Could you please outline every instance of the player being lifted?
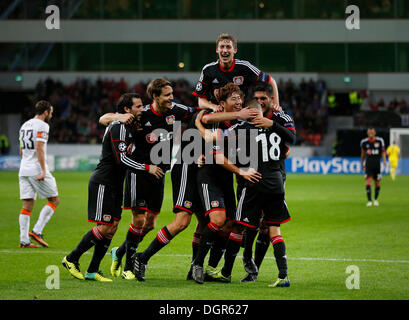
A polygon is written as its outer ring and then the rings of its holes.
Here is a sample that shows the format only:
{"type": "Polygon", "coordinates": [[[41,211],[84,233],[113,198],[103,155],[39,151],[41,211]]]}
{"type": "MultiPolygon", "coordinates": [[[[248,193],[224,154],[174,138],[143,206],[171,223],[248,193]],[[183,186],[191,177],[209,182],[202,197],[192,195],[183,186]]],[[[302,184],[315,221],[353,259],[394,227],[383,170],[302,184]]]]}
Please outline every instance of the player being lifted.
{"type": "MultiPolygon", "coordinates": [[[[199,106],[205,107],[209,107],[215,110],[220,109],[217,96],[219,89],[229,83],[237,84],[246,97],[249,89],[258,81],[271,83],[274,93],[273,98],[274,104],[279,105],[278,92],[277,84],[273,78],[260,70],[249,62],[245,60],[235,59],[235,55],[238,51],[236,39],[230,34],[224,33],[219,35],[216,41],[216,52],[218,56],[218,60],[205,65],[202,70],[200,77],[193,93],[198,99],[199,106]]],[[[217,265],[223,252],[225,243],[224,239],[218,238],[211,250],[209,267],[206,271],[212,272],[212,265],[217,265]]],[[[206,117],[209,123],[223,122],[226,121],[220,113],[218,118],[214,116],[210,121],[210,117],[206,117]]],[[[225,232],[218,232],[222,237],[225,232]]]]}
{"type": "MultiPolygon", "coordinates": [[[[254,228],[258,227],[262,211],[265,221],[269,228],[270,241],[273,247],[279,273],[278,278],[271,286],[276,287],[285,287],[290,285],[287,273],[287,265],[284,241],[279,226],[291,219],[284,198],[284,185],[280,165],[280,154],[287,151],[286,143],[294,144],[295,136],[294,132],[281,125],[276,121],[263,118],[261,111],[261,107],[257,104],[259,108],[259,116],[252,121],[241,121],[227,130],[224,135],[236,139],[238,148],[242,150],[250,150],[250,145],[257,145],[257,169],[261,176],[260,181],[250,181],[241,179],[237,181],[241,191],[235,217],[235,222],[227,244],[224,266],[215,278],[223,282],[230,282],[232,270],[235,258],[239,250],[243,231],[245,226],[254,228]],[[239,145],[240,137],[245,133],[246,147],[239,145]],[[251,134],[252,129],[256,134],[251,134]]],[[[235,173],[239,172],[240,168],[232,163],[221,154],[224,159],[220,159],[223,167],[235,173]]],[[[197,121],[195,121],[202,135],[206,134],[204,127],[197,121]]],[[[249,166],[242,163],[238,166],[249,166]]]]}
{"type": "Polygon", "coordinates": [[[142,110],[142,103],[139,95],[130,93],[121,95],[117,105],[117,113],[131,113],[135,119],[128,126],[117,121],[112,122],[107,128],[103,137],[101,154],[99,162],[96,168],[90,176],[88,190],[88,221],[97,223],[97,226],[86,233],[73,251],[63,258],[62,264],[70,273],[74,277],[81,280],[85,279],[103,282],[111,282],[112,280],[104,277],[99,269],[100,263],[107,251],[121,218],[123,195],[123,185],[127,169],[136,172],[148,172],[156,178],[161,179],[164,173],[160,167],[139,163],[128,157],[129,149],[138,132],[140,117],[142,110]],[[80,256],[93,247],[95,247],[91,261],[85,276],[80,272],[79,263],[80,256]]]}
{"type": "MultiPolygon", "coordinates": [[[[142,172],[129,172],[126,179],[124,207],[132,209],[132,220],[125,240],[120,247],[111,249],[112,259],[111,274],[119,277],[122,257],[126,254],[126,261],[122,275],[123,279],[133,280],[135,277],[132,258],[144,236],[155,227],[157,217],[161,210],[164,193],[164,178],[159,180],[154,179],[142,172]]],[[[173,102],[173,91],[171,83],[167,79],[159,78],[150,82],[147,88],[147,94],[152,99],[152,103],[144,106],[141,117],[141,130],[138,135],[142,138],[135,141],[132,157],[139,162],[152,163],[151,152],[154,147],[163,142],[170,145],[169,160],[159,164],[164,172],[170,170],[170,152],[173,146],[173,124],[178,121],[188,121],[197,109],[179,104],[173,102]]],[[[159,231],[154,249],[147,251],[152,255],[171,240],[174,236],[185,228],[189,224],[192,211],[186,205],[175,206],[176,219],[170,227],[170,231],[166,226],[159,231]]],[[[180,182],[182,172],[178,166],[172,177],[172,183],[175,190],[180,182]]],[[[121,115],[107,114],[100,119],[101,124],[106,124],[115,119],[120,119],[121,115]]],[[[138,280],[144,281],[144,277],[138,273],[138,280]]]]}
{"type": "Polygon", "coordinates": [[[384,166],[386,166],[385,146],[383,138],[376,136],[376,130],[372,127],[367,128],[367,138],[362,139],[360,143],[361,149],[361,166],[365,173],[366,187],[366,192],[368,201],[366,205],[368,207],[373,206],[379,206],[378,198],[380,190],[380,182],[382,177],[381,172],[380,160],[382,156],[384,166]],[[371,188],[372,178],[375,183],[375,188],[374,201],[372,202],[371,188]]]}
{"type": "Polygon", "coordinates": [[[19,175],[20,199],[22,200],[22,207],[19,218],[20,230],[20,248],[36,248],[41,246],[30,243],[29,236],[42,246],[46,247],[50,246],[43,239],[42,232],[60,202],[55,178],[54,178],[48,169],[46,152],[49,133],[49,122],[52,117],[53,111],[52,105],[48,101],[41,100],[36,103],[35,108],[35,116],[23,124],[19,132],[21,162],[20,166],[19,175]],[[37,193],[41,199],[47,198],[48,202],[42,209],[33,230],[29,231],[30,225],[30,219],[37,193]]]}

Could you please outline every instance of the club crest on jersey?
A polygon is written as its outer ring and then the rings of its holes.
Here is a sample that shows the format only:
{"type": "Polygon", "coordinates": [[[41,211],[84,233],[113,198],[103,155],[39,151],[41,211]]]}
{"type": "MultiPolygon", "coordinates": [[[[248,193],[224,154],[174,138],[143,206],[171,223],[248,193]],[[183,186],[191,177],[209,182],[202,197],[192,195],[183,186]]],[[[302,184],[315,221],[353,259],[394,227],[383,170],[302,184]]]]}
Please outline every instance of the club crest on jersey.
{"type": "Polygon", "coordinates": [[[192,202],[188,201],[186,201],[185,200],[184,205],[186,208],[191,208],[192,206],[192,202]]]}
{"type": "Polygon", "coordinates": [[[212,207],[219,207],[219,202],[217,201],[212,201],[211,204],[212,207]]]}
{"type": "Polygon", "coordinates": [[[146,141],[149,143],[155,143],[158,139],[157,135],[154,133],[150,133],[146,135],[146,141]]]}
{"type": "Polygon", "coordinates": [[[244,77],[242,76],[237,76],[233,78],[233,83],[236,85],[242,85],[244,82],[244,77]]]}
{"type": "Polygon", "coordinates": [[[167,124],[170,125],[174,124],[175,120],[175,116],[173,115],[169,115],[171,116],[167,116],[166,119],[167,124]]]}
{"type": "Polygon", "coordinates": [[[108,222],[111,220],[111,215],[103,215],[103,221],[108,222]]]}
{"type": "Polygon", "coordinates": [[[123,152],[127,151],[127,147],[126,143],[122,142],[120,142],[118,146],[118,150],[121,152],[123,152]]]}
{"type": "Polygon", "coordinates": [[[380,145],[377,141],[375,144],[374,142],[374,147],[377,148],[379,148],[380,145]]]}

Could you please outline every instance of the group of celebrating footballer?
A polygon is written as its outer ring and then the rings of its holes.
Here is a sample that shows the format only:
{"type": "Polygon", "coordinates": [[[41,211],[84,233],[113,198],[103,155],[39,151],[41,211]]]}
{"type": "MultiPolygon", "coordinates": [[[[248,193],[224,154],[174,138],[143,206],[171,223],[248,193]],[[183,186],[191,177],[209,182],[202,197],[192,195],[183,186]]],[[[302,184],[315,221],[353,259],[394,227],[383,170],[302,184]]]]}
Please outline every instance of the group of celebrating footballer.
{"type": "Polygon", "coordinates": [[[100,123],[107,126],[103,139],[100,160],[89,180],[88,205],[88,221],[98,224],[84,235],[73,251],[63,258],[62,264],[75,278],[108,282],[113,280],[104,276],[99,269],[101,261],[107,252],[122,215],[122,209],[132,209],[131,223],[122,245],[111,249],[112,262],[110,272],[112,276],[130,280],[145,281],[145,271],[150,258],[160,250],[189,225],[193,214],[197,216],[197,224],[192,243],[193,252],[191,265],[187,278],[202,284],[206,281],[230,282],[234,262],[240,247],[244,246],[243,261],[247,274],[242,282],[257,281],[258,269],[271,242],[278,270],[278,278],[269,286],[276,287],[289,287],[285,243],[279,227],[291,219],[285,200],[285,171],[284,160],[289,154],[288,145],[295,142],[295,127],[292,118],[282,110],[279,104],[277,85],[273,78],[258,69],[247,61],[233,58],[237,51],[237,43],[233,36],[221,33],[216,42],[216,50],[219,60],[205,65],[193,94],[198,97],[198,108],[181,105],[174,102],[172,84],[162,77],[151,81],[147,88],[147,93],[153,103],[143,106],[141,97],[134,93],[123,94],[117,102],[117,113],[107,113],[100,118],[100,123]],[[194,163],[180,161],[173,164],[169,161],[153,164],[151,151],[161,143],[170,143],[173,150],[182,154],[190,152],[188,141],[175,141],[174,126],[175,122],[183,122],[183,128],[198,130],[203,138],[203,145],[207,146],[194,163]],[[164,177],[167,170],[171,172],[174,220],[159,230],[157,235],[144,251],[138,253],[137,249],[146,234],[155,228],[157,217],[161,210],[164,193],[164,177]],[[79,267],[80,257],[94,246],[94,251],[90,264],[84,276],[79,267]],[[246,158],[244,153],[256,144],[256,168],[237,160],[246,158]],[[252,252],[253,241],[259,233],[254,260],[252,252]],[[237,202],[234,189],[234,173],[237,181],[237,202]],[[224,264],[222,268],[217,267],[224,253],[224,264]],[[208,266],[204,268],[204,260],[209,253],[208,266]],[[125,262],[122,269],[122,259],[125,255],[125,262]]]}

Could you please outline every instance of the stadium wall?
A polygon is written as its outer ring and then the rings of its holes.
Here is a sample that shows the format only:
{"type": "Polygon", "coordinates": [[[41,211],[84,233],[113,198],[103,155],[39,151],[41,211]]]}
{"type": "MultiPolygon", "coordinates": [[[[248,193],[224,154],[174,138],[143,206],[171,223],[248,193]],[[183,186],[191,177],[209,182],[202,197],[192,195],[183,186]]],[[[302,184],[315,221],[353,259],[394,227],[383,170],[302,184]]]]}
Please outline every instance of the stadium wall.
{"type": "MultiPolygon", "coordinates": [[[[333,158],[327,157],[291,157],[285,160],[287,173],[292,174],[363,174],[361,167],[361,159],[356,157],[351,158],[347,157],[346,158],[338,157],[333,158]]],[[[93,170],[96,166],[99,160],[99,156],[94,155],[84,156],[58,156],[50,155],[47,160],[51,171],[86,171],[93,170]]],[[[0,156],[0,171],[14,171],[19,169],[20,161],[20,156],[0,156]]],[[[409,175],[409,158],[404,158],[399,161],[397,172],[398,175],[409,175]]],[[[386,166],[381,165],[381,170],[382,174],[389,174],[390,170],[390,165],[388,161],[386,166]]]]}

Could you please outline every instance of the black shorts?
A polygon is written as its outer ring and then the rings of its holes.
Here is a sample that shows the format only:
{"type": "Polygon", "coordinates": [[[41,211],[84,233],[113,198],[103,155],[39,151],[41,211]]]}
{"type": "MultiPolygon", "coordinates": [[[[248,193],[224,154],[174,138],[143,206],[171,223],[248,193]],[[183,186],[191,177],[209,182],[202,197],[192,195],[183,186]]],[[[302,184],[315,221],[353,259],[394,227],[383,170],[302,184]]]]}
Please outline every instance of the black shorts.
{"type": "Polygon", "coordinates": [[[163,201],[164,193],[164,178],[158,179],[146,171],[134,172],[128,170],[125,181],[124,209],[137,209],[146,211],[151,213],[158,214],[160,213],[163,201]]]}
{"type": "Polygon", "coordinates": [[[285,201],[284,194],[268,193],[261,193],[256,188],[244,187],[241,191],[235,217],[236,222],[252,228],[258,228],[260,224],[260,219],[262,216],[262,212],[264,215],[264,222],[268,225],[280,225],[290,220],[291,218],[285,201]]]}
{"type": "Polygon", "coordinates": [[[381,180],[381,178],[382,178],[380,165],[370,165],[366,167],[365,168],[365,178],[371,177],[376,180],[381,180]]]}
{"type": "Polygon", "coordinates": [[[236,211],[236,202],[233,184],[233,175],[222,175],[224,176],[214,175],[211,176],[199,168],[197,178],[197,182],[199,193],[205,214],[206,215],[213,211],[219,210],[226,211],[226,215],[227,219],[233,219],[236,211]]]}
{"type": "Polygon", "coordinates": [[[123,192],[122,187],[117,187],[110,185],[105,185],[96,183],[90,181],[88,188],[88,221],[103,224],[109,225],[113,225],[114,221],[118,221],[121,219],[122,211],[122,206],[123,192]]]}
{"type": "Polygon", "coordinates": [[[179,164],[175,164],[172,169],[171,174],[172,185],[173,199],[173,212],[176,213],[181,211],[185,211],[191,214],[195,213],[200,214],[204,214],[204,210],[198,193],[196,177],[197,173],[197,165],[179,164]]]}

